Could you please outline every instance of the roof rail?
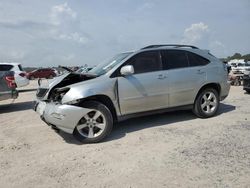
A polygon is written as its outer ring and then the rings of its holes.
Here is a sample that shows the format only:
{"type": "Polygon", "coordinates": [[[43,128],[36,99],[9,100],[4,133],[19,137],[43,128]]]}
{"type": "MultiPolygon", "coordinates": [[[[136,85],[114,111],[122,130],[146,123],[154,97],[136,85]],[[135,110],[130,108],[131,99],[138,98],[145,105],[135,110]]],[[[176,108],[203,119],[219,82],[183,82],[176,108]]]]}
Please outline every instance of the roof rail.
{"type": "Polygon", "coordinates": [[[198,47],[190,45],[186,45],[174,44],[164,44],[160,45],[150,45],[143,48],[142,49],[157,48],[166,46],[170,46],[178,48],[181,47],[189,47],[195,49],[200,49],[198,47]]]}

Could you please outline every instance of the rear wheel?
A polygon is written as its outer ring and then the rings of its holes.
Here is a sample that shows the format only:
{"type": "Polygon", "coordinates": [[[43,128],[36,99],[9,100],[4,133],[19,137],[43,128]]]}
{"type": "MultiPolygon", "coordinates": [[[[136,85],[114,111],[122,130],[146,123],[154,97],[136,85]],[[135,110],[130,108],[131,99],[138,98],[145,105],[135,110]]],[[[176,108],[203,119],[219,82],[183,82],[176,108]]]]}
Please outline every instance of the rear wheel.
{"type": "Polygon", "coordinates": [[[208,118],[214,116],[218,110],[219,104],[219,98],[218,93],[215,89],[209,88],[207,88],[198,94],[198,95],[195,101],[195,103],[193,109],[194,114],[201,118],[208,118]]]}
{"type": "Polygon", "coordinates": [[[75,138],[81,142],[86,143],[94,143],[98,142],[102,140],[108,135],[109,135],[112,130],[113,124],[113,120],[112,115],[110,111],[106,106],[99,102],[94,101],[90,101],[82,105],[86,108],[92,109],[89,113],[85,114],[80,120],[74,131],[74,134],[75,138]]]}

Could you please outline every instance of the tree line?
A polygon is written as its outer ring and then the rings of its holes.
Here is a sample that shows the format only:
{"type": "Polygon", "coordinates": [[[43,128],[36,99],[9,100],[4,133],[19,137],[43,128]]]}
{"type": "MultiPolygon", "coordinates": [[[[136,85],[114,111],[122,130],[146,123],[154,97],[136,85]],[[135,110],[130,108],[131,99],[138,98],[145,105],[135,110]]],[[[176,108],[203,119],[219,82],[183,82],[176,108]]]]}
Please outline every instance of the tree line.
{"type": "Polygon", "coordinates": [[[227,58],[223,58],[223,60],[228,62],[229,61],[235,59],[244,59],[245,62],[250,61],[250,54],[243,55],[239,53],[236,53],[232,56],[228,56],[227,58]]]}

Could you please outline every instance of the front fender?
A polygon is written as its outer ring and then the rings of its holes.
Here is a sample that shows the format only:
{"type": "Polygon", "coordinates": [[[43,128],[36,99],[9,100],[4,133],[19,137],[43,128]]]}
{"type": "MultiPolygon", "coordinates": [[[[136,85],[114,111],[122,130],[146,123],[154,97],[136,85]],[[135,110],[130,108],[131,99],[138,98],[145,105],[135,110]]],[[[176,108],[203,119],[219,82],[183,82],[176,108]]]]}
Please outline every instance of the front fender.
{"type": "Polygon", "coordinates": [[[66,93],[62,99],[62,104],[68,103],[76,100],[80,100],[85,98],[97,95],[105,95],[109,97],[112,101],[116,101],[117,100],[116,91],[116,79],[112,79],[108,78],[110,79],[105,79],[104,81],[98,80],[98,82],[93,82],[93,81],[87,84],[83,82],[81,83],[75,84],[70,86],[70,90],[66,93]]]}

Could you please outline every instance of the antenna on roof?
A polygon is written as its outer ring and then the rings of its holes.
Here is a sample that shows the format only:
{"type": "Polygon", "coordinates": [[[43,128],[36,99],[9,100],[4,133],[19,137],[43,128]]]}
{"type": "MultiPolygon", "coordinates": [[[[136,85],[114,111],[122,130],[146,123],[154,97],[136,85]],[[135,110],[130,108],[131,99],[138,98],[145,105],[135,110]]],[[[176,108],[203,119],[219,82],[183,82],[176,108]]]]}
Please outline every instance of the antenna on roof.
{"type": "Polygon", "coordinates": [[[171,47],[175,47],[178,48],[183,47],[187,47],[195,49],[200,49],[198,47],[190,45],[186,45],[174,44],[161,44],[159,45],[150,45],[143,48],[141,49],[148,49],[153,48],[166,47],[164,46],[169,47],[167,46],[171,47]]]}

